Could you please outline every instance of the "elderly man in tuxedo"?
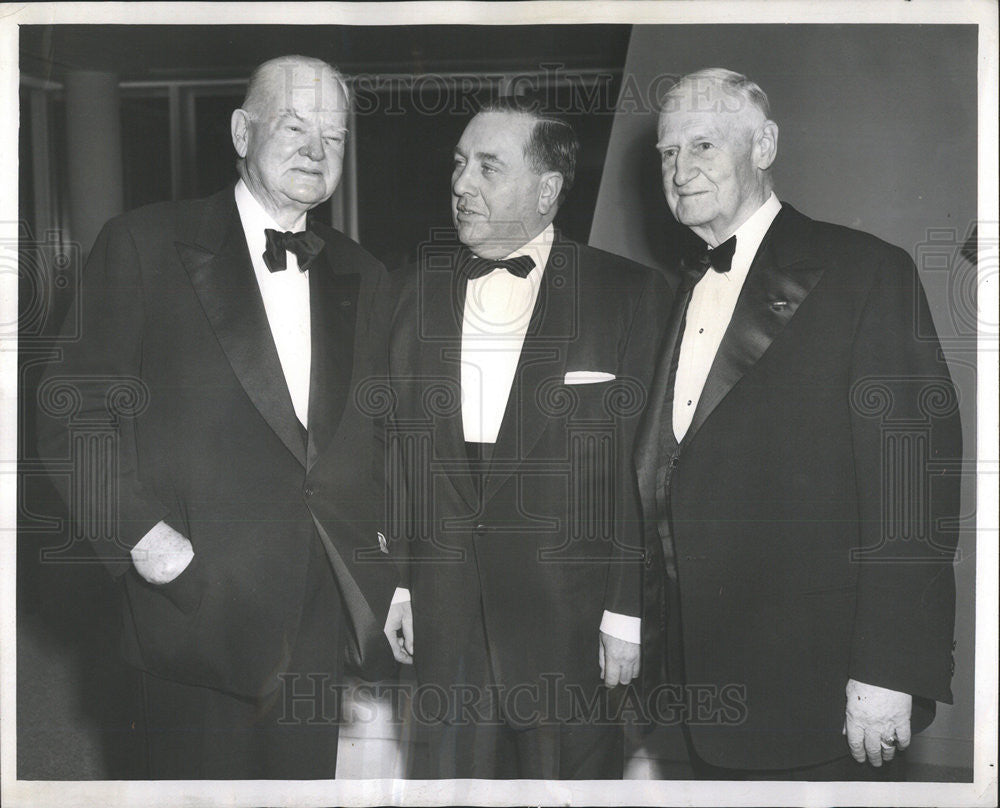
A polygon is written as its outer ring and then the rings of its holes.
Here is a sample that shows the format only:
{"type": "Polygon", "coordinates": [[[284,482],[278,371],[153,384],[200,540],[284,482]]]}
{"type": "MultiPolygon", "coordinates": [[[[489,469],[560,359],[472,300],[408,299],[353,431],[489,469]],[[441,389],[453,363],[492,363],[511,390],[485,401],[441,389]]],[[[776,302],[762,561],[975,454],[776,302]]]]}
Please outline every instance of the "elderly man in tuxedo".
{"type": "Polygon", "coordinates": [[[739,685],[743,704],[730,721],[688,722],[687,733],[697,773],[709,777],[781,777],[839,779],[866,776],[862,762],[878,768],[910,743],[911,733],[929,722],[925,705],[949,701],[954,603],[953,553],[956,533],[946,525],[957,514],[961,444],[956,397],[935,336],[918,336],[916,320],[931,321],[913,262],[905,252],[865,233],[809,219],[775,196],[771,174],[779,139],[764,92],[744,76],[717,68],[682,77],[666,98],[657,129],[664,191],[672,215],[699,238],[682,267],[685,274],[668,324],[636,456],[648,548],[663,558],[646,581],[647,674],[664,677],[663,630],[669,679],[704,689],[739,685]],[[895,454],[900,423],[916,431],[909,453],[895,454]],[[918,491],[905,490],[906,480],[921,480],[918,491]]]}
{"type": "Polygon", "coordinates": [[[407,662],[412,652],[419,687],[413,700],[418,724],[415,777],[619,778],[623,772],[623,736],[612,705],[639,671],[641,549],[637,501],[629,459],[659,329],[655,313],[668,305],[666,287],[656,272],[572,241],[553,228],[553,220],[574,179],[578,142],[570,126],[524,98],[497,100],[471,119],[455,149],[451,183],[453,216],[458,238],[439,238],[422,245],[417,263],[398,272],[400,290],[390,334],[390,375],[394,405],[388,439],[401,470],[393,477],[409,582],[396,601],[413,605],[397,643],[397,657],[407,662]]]}
{"type": "MultiPolygon", "coordinates": [[[[82,335],[49,370],[41,398],[73,385],[80,404],[71,424],[112,423],[115,452],[104,466],[83,467],[75,478],[57,480],[81,522],[106,509],[111,533],[93,538],[96,552],[122,586],[124,656],[141,671],[152,778],[330,778],[336,774],[338,685],[349,661],[363,674],[381,676],[396,667],[383,630],[397,578],[380,527],[384,489],[371,413],[360,407],[354,392],[360,381],[380,372],[385,270],[367,251],[307,213],[329,199],[340,181],[349,112],[349,89],[336,69],[317,59],[289,55],[263,63],[252,75],[244,104],[231,115],[240,179],[211,198],[143,207],[107,222],[91,252],[82,283],[82,335]],[[116,406],[116,388],[133,390],[131,406],[116,406]]],[[[66,423],[50,419],[41,431],[43,455],[56,458],[66,453],[66,423]]]]}

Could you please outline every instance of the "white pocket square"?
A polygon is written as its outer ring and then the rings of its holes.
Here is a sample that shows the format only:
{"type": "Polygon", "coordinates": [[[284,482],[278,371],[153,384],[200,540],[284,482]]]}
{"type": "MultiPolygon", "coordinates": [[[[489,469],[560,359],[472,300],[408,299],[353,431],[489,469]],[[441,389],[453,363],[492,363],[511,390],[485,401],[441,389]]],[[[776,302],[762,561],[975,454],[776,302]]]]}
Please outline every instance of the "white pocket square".
{"type": "Polygon", "coordinates": [[[568,385],[589,384],[613,381],[617,377],[613,374],[599,371],[570,371],[565,374],[564,384],[568,385]]]}

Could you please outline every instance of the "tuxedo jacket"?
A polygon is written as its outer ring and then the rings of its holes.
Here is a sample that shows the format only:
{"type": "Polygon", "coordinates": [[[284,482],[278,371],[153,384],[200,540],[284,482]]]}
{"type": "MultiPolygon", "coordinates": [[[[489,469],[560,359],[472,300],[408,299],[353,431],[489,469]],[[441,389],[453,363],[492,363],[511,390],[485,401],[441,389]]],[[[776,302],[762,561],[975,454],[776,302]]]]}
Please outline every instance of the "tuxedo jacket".
{"type": "MultiPolygon", "coordinates": [[[[668,621],[668,677],[715,694],[714,709],[689,705],[686,714],[696,752],[710,764],[735,768],[788,768],[822,762],[847,752],[842,734],[848,678],[949,703],[954,609],[953,555],[957,533],[961,439],[956,398],[913,262],[904,251],[858,231],[811,220],[784,204],[758,250],[685,437],[678,447],[671,426],[670,362],[683,329],[679,310],[672,314],[635,456],[649,549],[661,558],[645,581],[647,690],[665,678],[662,636],[668,621]]],[[[916,730],[928,720],[916,715],[916,730]]]]}
{"type": "Polygon", "coordinates": [[[465,282],[455,267],[461,250],[454,244],[426,246],[418,262],[397,272],[399,291],[390,337],[390,376],[395,404],[388,436],[399,471],[395,476],[395,531],[405,550],[414,621],[415,665],[419,682],[447,686],[464,683],[471,621],[483,621],[493,682],[506,692],[520,685],[519,716],[506,716],[510,723],[532,724],[537,710],[566,707],[564,685],[578,685],[591,700],[600,686],[598,660],[599,629],[604,610],[639,616],[642,544],[630,451],[648,383],[663,315],[670,303],[666,285],[657,273],[616,256],[569,241],[557,233],[544,272],[492,458],[477,481],[470,472],[463,434],[460,373],[465,282]],[[612,382],[566,385],[568,372],[599,371],[615,376],[612,382]],[[546,673],[562,695],[554,700],[543,687],[546,673]]]}
{"type": "MultiPolygon", "coordinates": [[[[379,312],[386,285],[385,269],[355,242],[318,222],[311,225],[327,244],[309,274],[312,341],[308,434],[295,416],[253,269],[231,186],[208,199],[147,206],[111,220],[100,233],[85,268],[80,301],[81,335],[49,369],[40,391],[42,409],[50,414],[61,390],[76,396],[74,411],[44,420],[40,430],[42,456],[54,459],[79,450],[79,437],[98,427],[111,443],[106,457],[73,475],[55,475],[78,520],[104,521],[105,529],[75,528],[92,539],[97,554],[124,584],[124,649],[127,661],[157,676],[254,697],[275,689],[295,644],[310,548],[319,533],[334,568],[348,619],[350,661],[388,664],[382,627],[396,580],[395,568],[378,541],[384,507],[382,475],[371,413],[354,393],[360,384],[378,372],[385,319],[379,312]],[[195,559],[173,582],[160,586],[149,584],[134,571],[129,549],[162,519],[192,541],[195,559]]],[[[343,616],[331,614],[331,627],[343,616]]]]}

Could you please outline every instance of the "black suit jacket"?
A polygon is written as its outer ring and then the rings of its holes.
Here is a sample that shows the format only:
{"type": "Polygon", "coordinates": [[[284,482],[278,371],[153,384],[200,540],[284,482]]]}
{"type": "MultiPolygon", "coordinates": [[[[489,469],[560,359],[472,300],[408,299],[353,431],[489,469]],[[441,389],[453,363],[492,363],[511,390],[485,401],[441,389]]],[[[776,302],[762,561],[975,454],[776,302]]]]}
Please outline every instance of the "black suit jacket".
{"type": "Polygon", "coordinates": [[[687,710],[695,749],[709,764],[737,768],[791,768],[843,755],[844,688],[849,678],[932,699],[949,702],[954,601],[953,555],[957,532],[961,439],[956,397],[933,330],[927,331],[930,315],[913,263],[903,251],[861,232],[810,220],[786,204],[774,221],[755,258],[688,431],[679,448],[672,437],[669,362],[682,327],[675,310],[635,455],[649,549],[667,560],[646,581],[647,688],[664,678],[661,638],[666,617],[673,618],[671,675],[716,692],[715,709],[687,710]]]}
{"type": "Polygon", "coordinates": [[[469,471],[462,427],[460,368],[465,283],[455,272],[455,245],[428,245],[420,261],[399,273],[400,291],[390,337],[390,372],[395,404],[389,436],[402,465],[396,484],[407,493],[396,497],[399,530],[408,550],[408,580],[413,600],[416,673],[420,682],[446,686],[463,683],[469,622],[483,615],[493,679],[506,692],[522,684],[516,716],[506,716],[511,723],[533,724],[539,712],[556,706],[545,693],[543,673],[556,677],[560,708],[566,707],[564,685],[575,684],[592,700],[599,687],[598,632],[604,610],[639,616],[642,549],[630,453],[655,354],[657,337],[669,297],[664,281],[652,270],[557,236],[551,251],[492,459],[479,492],[469,471]],[[564,385],[566,372],[589,370],[615,374],[615,382],[564,385]]]}
{"type": "Polygon", "coordinates": [[[252,267],[232,187],[204,200],[151,205],[109,221],[92,249],[83,278],[80,340],[66,346],[63,362],[52,365],[40,389],[40,407],[51,416],[39,427],[42,457],[59,458],[68,452],[91,458],[76,474],[56,477],[84,534],[110,570],[124,581],[124,653],[129,662],[161,677],[255,697],[276,687],[295,644],[310,546],[319,530],[335,568],[351,626],[350,654],[354,662],[365,648],[377,674],[386,670],[388,647],[380,630],[396,580],[395,569],[378,547],[384,506],[381,464],[375,448],[373,418],[353,393],[360,383],[379,372],[384,318],[379,312],[386,285],[385,269],[356,243],[318,222],[313,227],[327,243],[310,275],[312,350],[308,436],[295,416],[252,267]],[[161,519],[191,540],[195,559],[177,579],[160,587],[145,582],[132,567],[129,549],[161,519]],[[106,457],[84,449],[95,431],[107,441],[106,457]],[[75,397],[71,408],[59,408],[60,395],[75,397]]]}

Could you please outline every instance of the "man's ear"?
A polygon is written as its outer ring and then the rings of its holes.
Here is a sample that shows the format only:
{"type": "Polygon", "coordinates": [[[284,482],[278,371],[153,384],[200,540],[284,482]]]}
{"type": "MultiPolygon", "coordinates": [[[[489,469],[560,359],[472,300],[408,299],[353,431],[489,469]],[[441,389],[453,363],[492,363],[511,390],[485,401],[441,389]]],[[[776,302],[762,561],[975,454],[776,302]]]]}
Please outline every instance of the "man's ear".
{"type": "Polygon", "coordinates": [[[776,158],[778,141],[778,126],[774,121],[766,120],[758,129],[754,136],[753,148],[754,166],[760,170],[768,170],[776,158]]]}
{"type": "Polygon", "coordinates": [[[563,178],[560,172],[553,171],[542,173],[539,185],[538,208],[538,213],[544,216],[554,211],[555,206],[557,206],[559,196],[563,186],[563,178]]]}
{"type": "Polygon", "coordinates": [[[231,118],[231,134],[234,147],[237,153],[240,158],[245,158],[247,153],[249,133],[249,115],[244,109],[237,109],[233,111],[231,118]]]}

